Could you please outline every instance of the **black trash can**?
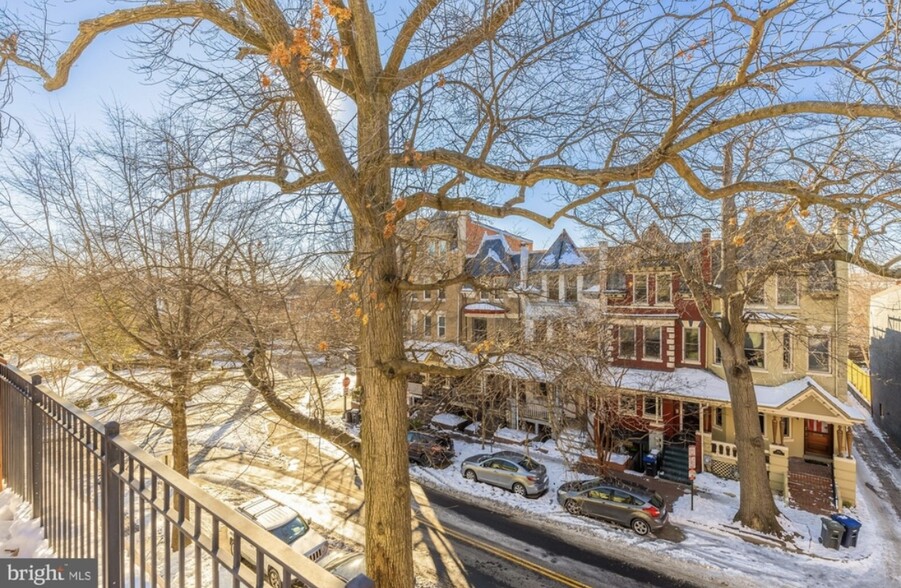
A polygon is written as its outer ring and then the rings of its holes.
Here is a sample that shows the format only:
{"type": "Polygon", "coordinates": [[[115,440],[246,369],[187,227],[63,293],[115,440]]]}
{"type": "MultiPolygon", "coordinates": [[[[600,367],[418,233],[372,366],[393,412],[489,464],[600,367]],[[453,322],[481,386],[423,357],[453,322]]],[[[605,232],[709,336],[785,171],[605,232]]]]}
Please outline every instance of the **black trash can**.
{"type": "Polygon", "coordinates": [[[644,456],[643,461],[645,469],[645,474],[651,477],[656,477],[658,472],[658,464],[657,455],[650,453],[644,456]]]}
{"type": "Polygon", "coordinates": [[[833,549],[839,549],[845,529],[843,525],[829,518],[821,518],[821,534],[819,540],[825,547],[833,549]]]}
{"type": "Polygon", "coordinates": [[[841,546],[846,547],[856,547],[859,531],[862,525],[858,520],[848,516],[840,514],[834,514],[830,517],[833,521],[837,522],[843,526],[843,534],[841,540],[841,546]]]}

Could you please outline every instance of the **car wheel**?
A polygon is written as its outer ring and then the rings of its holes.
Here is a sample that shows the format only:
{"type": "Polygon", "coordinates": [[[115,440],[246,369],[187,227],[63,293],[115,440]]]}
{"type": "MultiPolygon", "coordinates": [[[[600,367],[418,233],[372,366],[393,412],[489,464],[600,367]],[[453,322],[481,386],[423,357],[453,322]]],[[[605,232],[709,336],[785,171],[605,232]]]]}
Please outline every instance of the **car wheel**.
{"type": "Polygon", "coordinates": [[[565,500],[564,506],[565,510],[569,513],[576,516],[581,515],[581,506],[577,501],[572,499],[565,500]]]}
{"type": "Polygon", "coordinates": [[[515,483],[512,488],[513,492],[518,495],[523,497],[527,496],[526,487],[519,483],[515,483]]]}
{"type": "Polygon", "coordinates": [[[476,473],[472,470],[471,469],[467,469],[464,473],[464,477],[468,480],[473,481],[478,481],[476,473]]]}
{"type": "Polygon", "coordinates": [[[280,576],[278,572],[275,568],[270,567],[267,574],[267,579],[270,585],[276,588],[280,588],[282,584],[280,576]]]}
{"type": "Polygon", "coordinates": [[[632,520],[630,525],[632,529],[637,535],[642,536],[646,535],[651,531],[650,527],[648,523],[642,519],[638,518],[632,520]]]}

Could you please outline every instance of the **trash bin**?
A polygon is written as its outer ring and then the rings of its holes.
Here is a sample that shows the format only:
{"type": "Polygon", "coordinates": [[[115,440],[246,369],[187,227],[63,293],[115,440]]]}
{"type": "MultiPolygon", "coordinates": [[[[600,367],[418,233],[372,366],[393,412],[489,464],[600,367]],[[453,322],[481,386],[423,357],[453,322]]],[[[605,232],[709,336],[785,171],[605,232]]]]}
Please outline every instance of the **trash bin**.
{"type": "Polygon", "coordinates": [[[656,477],[658,472],[658,466],[657,455],[653,454],[648,454],[644,456],[643,461],[645,468],[645,474],[651,477],[656,477]]]}
{"type": "Polygon", "coordinates": [[[843,526],[843,534],[841,540],[841,546],[846,547],[856,547],[859,531],[862,525],[858,520],[848,516],[840,514],[834,514],[830,517],[833,521],[837,522],[843,526]]]}
{"type": "Polygon", "coordinates": [[[819,540],[825,547],[833,549],[839,549],[845,529],[842,524],[829,518],[822,518],[821,533],[819,540]]]}
{"type": "Polygon", "coordinates": [[[345,422],[351,425],[360,424],[360,411],[357,409],[350,409],[345,412],[345,422]]]}

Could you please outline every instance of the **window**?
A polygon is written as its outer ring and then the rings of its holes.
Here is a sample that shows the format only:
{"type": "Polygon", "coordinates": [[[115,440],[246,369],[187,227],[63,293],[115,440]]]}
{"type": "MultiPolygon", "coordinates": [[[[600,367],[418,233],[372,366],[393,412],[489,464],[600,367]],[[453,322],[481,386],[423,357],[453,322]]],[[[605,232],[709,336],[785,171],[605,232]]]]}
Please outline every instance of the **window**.
{"type": "Polygon", "coordinates": [[[437,318],[437,336],[440,338],[444,338],[446,333],[446,317],[443,315],[439,315],[437,318]]]}
{"type": "Polygon", "coordinates": [[[714,364],[718,365],[722,364],[722,352],[720,348],[716,343],[715,345],[714,364]]]}
{"type": "Polygon", "coordinates": [[[480,300],[488,300],[489,298],[489,293],[485,290],[479,290],[479,296],[480,300]]]}
{"type": "Polygon", "coordinates": [[[432,333],[432,315],[427,315],[423,317],[423,335],[426,337],[431,337],[432,333]]]}
{"type": "Polygon", "coordinates": [[[637,274],[633,276],[633,305],[642,304],[647,304],[648,300],[647,299],[648,292],[647,283],[647,275],[643,274],[637,274]]]}
{"type": "Polygon", "coordinates": [[[798,281],[797,277],[793,275],[779,275],[777,278],[777,305],[784,306],[796,306],[799,304],[798,281]]]}
{"type": "Polygon", "coordinates": [[[659,398],[646,396],[643,402],[643,415],[645,418],[652,417],[656,420],[661,411],[660,410],[660,405],[661,401],[659,398]]]}
{"type": "Polygon", "coordinates": [[[792,335],[789,333],[783,333],[783,370],[788,372],[793,371],[794,366],[793,363],[793,344],[792,335]]]}
{"type": "Polygon", "coordinates": [[[746,333],[745,336],[744,346],[745,356],[750,367],[765,368],[765,346],[763,333],[746,333]]]}
{"type": "Polygon", "coordinates": [[[714,426],[721,429],[723,426],[724,409],[719,407],[715,408],[714,419],[714,426]]]}
{"type": "Polygon", "coordinates": [[[765,424],[766,420],[764,414],[760,413],[758,413],[759,424],[761,435],[766,436],[766,429],[765,424]]]}
{"type": "Polygon", "coordinates": [[[781,420],[781,436],[784,438],[791,438],[791,418],[787,418],[783,417],[781,420]]]}
{"type": "Polygon", "coordinates": [[[671,301],[672,294],[671,290],[672,278],[670,274],[657,274],[656,279],[656,304],[667,303],[671,301]]]}
{"type": "Polygon", "coordinates": [[[611,291],[626,291],[626,278],[625,273],[619,271],[615,271],[607,274],[606,286],[606,290],[611,291]]]}
{"type": "Polygon", "coordinates": [[[699,328],[683,328],[683,361],[690,362],[700,362],[699,328]]]}
{"type": "Polygon", "coordinates": [[[439,300],[446,300],[446,293],[445,289],[442,288],[438,290],[438,296],[437,296],[439,300]]]}
{"type": "Polygon", "coordinates": [[[423,298],[426,300],[430,300],[432,296],[432,291],[430,290],[424,290],[423,293],[423,298]]]}
{"type": "Polygon", "coordinates": [[[633,415],[637,414],[636,397],[629,395],[623,395],[619,397],[619,405],[621,413],[627,415],[633,415]]]}
{"type": "Polygon", "coordinates": [[[752,305],[761,306],[766,304],[764,288],[761,285],[758,289],[746,291],[746,301],[748,305],[752,305]]]}
{"type": "Polygon", "coordinates": [[[556,275],[548,276],[548,300],[559,300],[560,296],[559,287],[559,283],[560,277],[556,275]]]}
{"type": "Polygon", "coordinates": [[[578,286],[578,278],[574,275],[569,276],[562,276],[561,279],[564,280],[565,286],[565,301],[577,301],[578,297],[577,284],[578,286]]]}
{"type": "Polygon", "coordinates": [[[447,241],[441,240],[439,242],[438,240],[437,248],[439,255],[444,255],[447,253],[448,249],[448,245],[447,241]]]}
{"type": "Polygon", "coordinates": [[[621,358],[635,358],[635,327],[619,327],[619,351],[618,356],[621,358]]]}
{"type": "Polygon", "coordinates": [[[612,500],[613,495],[610,489],[606,488],[599,488],[588,491],[588,497],[592,499],[605,500],[612,500]]]}
{"type": "Polygon", "coordinates": [[[473,340],[478,341],[484,341],[487,337],[488,325],[486,319],[482,319],[474,318],[472,321],[472,326],[473,340]]]}
{"type": "Polygon", "coordinates": [[[631,494],[618,489],[614,490],[613,502],[617,503],[628,504],[633,504],[635,503],[634,499],[631,494]]]}
{"type": "Polygon", "coordinates": [[[644,327],[644,349],[643,347],[644,358],[649,359],[660,359],[661,355],[661,328],[657,327],[644,327]]]}
{"type": "Polygon", "coordinates": [[[831,371],[830,364],[830,341],[829,336],[823,335],[814,335],[809,337],[808,348],[808,366],[810,371],[829,373],[831,371]]]}

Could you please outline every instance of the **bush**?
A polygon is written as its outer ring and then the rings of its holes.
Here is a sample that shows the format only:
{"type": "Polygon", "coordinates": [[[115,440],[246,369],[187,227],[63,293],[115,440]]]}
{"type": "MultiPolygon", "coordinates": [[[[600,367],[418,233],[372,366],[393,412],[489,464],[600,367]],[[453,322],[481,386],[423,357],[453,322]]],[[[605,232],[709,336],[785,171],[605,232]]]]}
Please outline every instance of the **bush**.
{"type": "Polygon", "coordinates": [[[92,399],[88,398],[87,399],[83,399],[75,401],[74,404],[78,409],[86,410],[90,407],[93,401],[92,399]]]}
{"type": "Polygon", "coordinates": [[[97,399],[99,406],[103,407],[108,406],[111,402],[115,400],[117,396],[115,393],[109,393],[104,395],[98,396],[97,399]]]}

